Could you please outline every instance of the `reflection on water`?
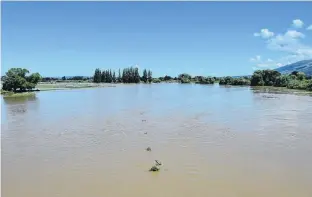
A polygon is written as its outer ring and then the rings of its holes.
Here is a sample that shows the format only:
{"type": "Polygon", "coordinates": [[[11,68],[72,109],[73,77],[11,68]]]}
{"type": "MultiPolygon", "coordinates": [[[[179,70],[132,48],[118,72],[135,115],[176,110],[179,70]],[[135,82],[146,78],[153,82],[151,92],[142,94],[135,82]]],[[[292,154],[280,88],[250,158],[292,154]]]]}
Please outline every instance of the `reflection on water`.
{"type": "Polygon", "coordinates": [[[7,116],[11,116],[15,118],[10,120],[17,122],[20,121],[20,120],[16,117],[20,115],[21,118],[24,119],[24,115],[21,114],[26,113],[27,113],[28,110],[33,108],[34,106],[38,106],[39,102],[36,96],[37,95],[29,95],[31,96],[15,97],[3,97],[2,100],[2,109],[1,113],[2,117],[2,122],[6,122],[7,120],[7,116]]]}
{"type": "Polygon", "coordinates": [[[299,94],[277,94],[263,90],[240,87],[228,87],[205,85],[154,84],[156,85],[120,85],[115,88],[84,89],[63,91],[40,92],[35,99],[2,101],[2,195],[8,197],[30,196],[35,197],[73,196],[77,197],[96,196],[218,196],[224,197],[277,196],[289,197],[293,196],[310,197],[312,193],[312,160],[310,156],[312,152],[312,97],[299,94]],[[156,173],[147,172],[156,159],[163,163],[161,171],[156,173]],[[146,147],[151,147],[152,151],[146,151],[146,147]]]}

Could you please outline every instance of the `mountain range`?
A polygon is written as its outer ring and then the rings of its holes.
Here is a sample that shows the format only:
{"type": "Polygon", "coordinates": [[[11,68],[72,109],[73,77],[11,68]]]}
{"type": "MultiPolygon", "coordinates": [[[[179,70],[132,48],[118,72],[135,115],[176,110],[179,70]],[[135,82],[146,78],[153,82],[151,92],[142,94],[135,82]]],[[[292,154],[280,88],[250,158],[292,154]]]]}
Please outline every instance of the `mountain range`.
{"type": "Polygon", "coordinates": [[[294,71],[302,72],[306,74],[307,75],[312,76],[312,59],[310,60],[305,60],[299,61],[288,65],[282,66],[284,67],[280,67],[276,69],[274,70],[276,70],[283,74],[289,74],[294,71]]]}

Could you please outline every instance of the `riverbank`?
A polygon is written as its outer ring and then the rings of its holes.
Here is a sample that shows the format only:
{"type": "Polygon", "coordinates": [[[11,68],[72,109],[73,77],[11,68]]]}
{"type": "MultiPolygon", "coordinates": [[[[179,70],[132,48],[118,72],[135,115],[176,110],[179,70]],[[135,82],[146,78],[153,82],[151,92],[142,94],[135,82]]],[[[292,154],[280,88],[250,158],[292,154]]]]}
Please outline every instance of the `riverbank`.
{"type": "Polygon", "coordinates": [[[11,98],[24,97],[28,97],[35,96],[35,92],[34,91],[30,92],[23,92],[17,93],[5,91],[1,91],[1,96],[2,94],[4,98],[11,98]]]}

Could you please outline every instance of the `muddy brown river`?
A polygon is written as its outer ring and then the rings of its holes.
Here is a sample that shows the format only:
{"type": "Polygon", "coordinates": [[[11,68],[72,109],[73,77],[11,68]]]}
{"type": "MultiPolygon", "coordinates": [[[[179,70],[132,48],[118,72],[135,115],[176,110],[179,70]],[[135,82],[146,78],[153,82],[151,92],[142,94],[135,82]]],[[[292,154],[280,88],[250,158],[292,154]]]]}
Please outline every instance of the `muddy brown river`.
{"type": "Polygon", "coordinates": [[[208,197],[312,197],[312,96],[308,94],[301,94],[290,92],[279,92],[243,87],[222,87],[214,85],[152,84],[154,85],[120,85],[110,88],[78,89],[40,92],[29,98],[2,99],[1,121],[2,163],[2,197],[119,197],[123,196],[140,197],[208,197]],[[161,161],[162,165],[159,172],[148,172],[155,160],[161,161]],[[152,151],[145,151],[148,146],[152,151]]]}

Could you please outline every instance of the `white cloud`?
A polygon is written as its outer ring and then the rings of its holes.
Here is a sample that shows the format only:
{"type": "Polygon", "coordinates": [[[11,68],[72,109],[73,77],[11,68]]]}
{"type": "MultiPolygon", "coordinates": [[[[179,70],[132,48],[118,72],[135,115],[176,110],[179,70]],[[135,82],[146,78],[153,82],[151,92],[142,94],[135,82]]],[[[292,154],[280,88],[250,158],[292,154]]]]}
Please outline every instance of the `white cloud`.
{"type": "Polygon", "coordinates": [[[289,30],[285,33],[285,37],[286,36],[293,38],[303,38],[306,36],[300,32],[299,32],[295,30],[289,30]]]}
{"type": "Polygon", "coordinates": [[[251,58],[250,57],[250,61],[255,62],[256,61],[260,61],[261,60],[261,56],[259,55],[255,56],[257,57],[251,58]]]}
{"type": "Polygon", "coordinates": [[[269,38],[275,35],[274,34],[274,33],[269,31],[268,29],[261,29],[259,33],[254,33],[255,38],[256,37],[260,37],[259,36],[265,39],[269,38]]]}
{"type": "MultiPolygon", "coordinates": [[[[260,37],[265,38],[265,44],[269,50],[278,52],[278,54],[281,54],[281,57],[274,59],[276,60],[267,59],[267,61],[261,61],[260,58],[257,62],[255,58],[251,58],[252,62],[258,63],[252,66],[255,66],[259,68],[263,68],[267,67],[270,68],[274,68],[282,66],[296,62],[302,60],[308,59],[312,59],[312,45],[304,43],[306,35],[301,32],[294,30],[288,30],[283,33],[278,33],[275,35],[272,31],[270,35],[268,29],[262,29],[260,33],[255,33],[255,35],[260,37]]],[[[304,23],[301,20],[297,19],[293,21],[293,26],[298,28],[303,27],[304,23]]],[[[312,25],[310,25],[306,30],[312,30],[312,25]]]]}
{"type": "Polygon", "coordinates": [[[305,37],[305,35],[300,32],[294,31],[295,30],[290,30],[283,34],[279,34],[276,36],[272,38],[267,41],[267,47],[271,50],[279,51],[288,53],[288,55],[293,55],[300,56],[308,58],[312,58],[312,47],[304,44],[302,42],[300,39],[305,37]]]}
{"type": "Polygon", "coordinates": [[[293,27],[298,28],[302,28],[304,24],[303,21],[300,20],[300,19],[297,19],[293,20],[293,25],[292,23],[293,27]]]}

